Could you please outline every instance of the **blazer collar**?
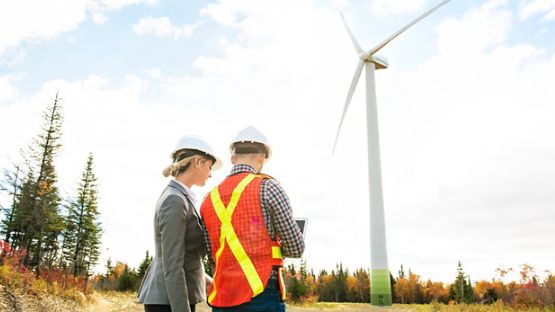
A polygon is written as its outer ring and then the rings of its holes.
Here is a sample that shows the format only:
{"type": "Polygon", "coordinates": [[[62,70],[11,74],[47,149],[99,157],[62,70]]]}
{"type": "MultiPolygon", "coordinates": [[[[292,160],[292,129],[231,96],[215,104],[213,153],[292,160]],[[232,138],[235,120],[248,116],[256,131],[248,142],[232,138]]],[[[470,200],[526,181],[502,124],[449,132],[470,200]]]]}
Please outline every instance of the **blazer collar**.
{"type": "Polygon", "coordinates": [[[168,184],[168,186],[175,188],[185,195],[189,200],[194,201],[195,199],[194,194],[190,194],[192,193],[190,191],[185,189],[181,184],[174,180],[170,180],[168,184]]]}

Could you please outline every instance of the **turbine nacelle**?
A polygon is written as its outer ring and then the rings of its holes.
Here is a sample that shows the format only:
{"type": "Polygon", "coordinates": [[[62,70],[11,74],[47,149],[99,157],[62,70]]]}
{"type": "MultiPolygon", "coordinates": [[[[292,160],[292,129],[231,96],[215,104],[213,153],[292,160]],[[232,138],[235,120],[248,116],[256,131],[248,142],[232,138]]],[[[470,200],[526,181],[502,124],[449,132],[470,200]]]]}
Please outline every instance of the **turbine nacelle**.
{"type": "Polygon", "coordinates": [[[366,52],[359,55],[359,58],[362,62],[367,63],[373,63],[375,64],[375,68],[376,70],[383,69],[387,69],[389,65],[385,57],[380,56],[376,55],[372,55],[367,52],[366,52]]]}

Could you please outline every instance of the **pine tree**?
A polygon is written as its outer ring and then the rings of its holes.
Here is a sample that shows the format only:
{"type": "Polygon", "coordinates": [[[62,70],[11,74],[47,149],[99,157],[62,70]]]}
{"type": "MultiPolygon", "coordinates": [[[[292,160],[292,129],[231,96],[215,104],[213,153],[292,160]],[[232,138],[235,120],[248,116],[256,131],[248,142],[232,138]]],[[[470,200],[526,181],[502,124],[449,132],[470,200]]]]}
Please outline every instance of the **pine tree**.
{"type": "Polygon", "coordinates": [[[464,298],[464,302],[467,303],[472,303],[474,300],[474,294],[471,281],[470,278],[470,276],[467,276],[467,279],[465,287],[464,298]]]}
{"type": "Polygon", "coordinates": [[[394,302],[397,296],[395,289],[395,287],[396,281],[391,272],[390,273],[390,286],[392,299],[394,302]]]}
{"type": "Polygon", "coordinates": [[[84,276],[88,278],[91,266],[97,263],[100,251],[100,245],[101,229],[98,220],[99,214],[98,209],[97,186],[96,182],[97,180],[93,171],[93,155],[89,154],[85,168],[77,190],[77,197],[69,201],[67,217],[65,219],[65,224],[66,228],[63,237],[63,251],[65,259],[69,262],[73,276],[84,276]]]}
{"type": "MultiPolygon", "coordinates": [[[[34,177],[32,169],[27,172],[26,177],[22,179],[20,191],[18,198],[17,208],[13,210],[14,218],[12,222],[12,234],[10,237],[13,248],[24,248],[25,246],[24,240],[27,235],[28,225],[31,222],[33,210],[29,209],[28,205],[32,199],[32,195],[34,187],[34,177]]],[[[22,258],[22,262],[26,262],[26,258],[22,258]]]]}
{"type": "Polygon", "coordinates": [[[306,279],[308,272],[307,274],[307,269],[306,260],[303,258],[302,257],[300,264],[299,272],[302,280],[306,279]]]}
{"type": "Polygon", "coordinates": [[[462,264],[459,260],[457,270],[457,274],[456,278],[454,282],[450,287],[450,295],[451,299],[456,301],[458,303],[467,302],[471,301],[473,297],[471,285],[469,285],[469,280],[467,283],[467,278],[462,267],[462,264]]]}
{"type": "Polygon", "coordinates": [[[346,296],[347,290],[346,281],[348,274],[348,270],[344,270],[341,262],[340,264],[336,265],[337,274],[335,274],[332,270],[332,276],[334,276],[333,286],[333,290],[335,295],[335,302],[345,302],[346,300],[346,296]]]}
{"type": "Polygon", "coordinates": [[[401,278],[405,278],[405,274],[404,269],[402,264],[401,264],[399,272],[399,276],[397,277],[401,278]]]}
{"type": "Polygon", "coordinates": [[[151,256],[149,256],[149,252],[147,249],[145,259],[140,263],[138,271],[138,278],[141,280],[143,278],[147,271],[152,261],[153,257],[151,256]]]}
{"type": "Polygon", "coordinates": [[[132,270],[131,271],[127,265],[125,265],[125,268],[122,274],[118,279],[118,290],[121,291],[125,291],[134,290],[134,286],[136,285],[137,275],[137,274],[134,269],[132,270]]]}
{"type": "Polygon", "coordinates": [[[110,278],[113,273],[114,266],[112,265],[111,258],[108,258],[105,266],[106,270],[106,274],[105,276],[106,278],[110,278]]]}
{"type": "Polygon", "coordinates": [[[28,255],[24,260],[24,264],[36,267],[36,274],[40,275],[41,266],[44,258],[53,258],[58,251],[58,237],[63,229],[63,221],[59,209],[60,197],[56,186],[57,178],[54,163],[54,159],[61,146],[60,142],[62,121],[60,98],[57,93],[52,105],[48,107],[43,116],[43,122],[42,133],[35,138],[29,150],[29,158],[30,166],[26,180],[21,189],[21,198],[16,216],[17,222],[21,227],[22,236],[19,245],[28,251],[28,255]]]}
{"type": "Polygon", "coordinates": [[[4,180],[0,185],[0,191],[7,191],[7,195],[11,197],[11,205],[8,207],[2,207],[4,218],[0,224],[1,233],[5,236],[5,241],[13,245],[12,236],[16,229],[16,216],[18,212],[18,206],[22,183],[23,172],[22,172],[19,164],[14,165],[14,171],[12,172],[4,169],[4,180]]]}

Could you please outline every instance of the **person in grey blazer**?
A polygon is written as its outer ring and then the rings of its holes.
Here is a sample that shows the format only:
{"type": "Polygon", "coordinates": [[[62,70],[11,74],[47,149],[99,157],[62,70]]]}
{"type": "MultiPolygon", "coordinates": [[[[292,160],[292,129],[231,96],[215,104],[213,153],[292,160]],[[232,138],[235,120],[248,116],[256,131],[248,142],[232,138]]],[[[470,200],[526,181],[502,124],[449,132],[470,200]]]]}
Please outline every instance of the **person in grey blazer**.
{"type": "Polygon", "coordinates": [[[173,176],[157,201],[155,209],[154,224],[155,255],[141,283],[138,293],[139,303],[143,303],[146,312],[161,311],[186,312],[194,312],[196,304],[206,300],[206,283],[211,283],[211,278],[204,273],[202,258],[207,254],[203,239],[203,224],[195,206],[195,196],[191,189],[192,185],[203,186],[211,175],[211,170],[217,170],[222,166],[222,162],[215,156],[209,144],[199,137],[191,136],[185,136],[180,139],[171,156],[174,162],[163,170],[164,177],[173,176]]]}

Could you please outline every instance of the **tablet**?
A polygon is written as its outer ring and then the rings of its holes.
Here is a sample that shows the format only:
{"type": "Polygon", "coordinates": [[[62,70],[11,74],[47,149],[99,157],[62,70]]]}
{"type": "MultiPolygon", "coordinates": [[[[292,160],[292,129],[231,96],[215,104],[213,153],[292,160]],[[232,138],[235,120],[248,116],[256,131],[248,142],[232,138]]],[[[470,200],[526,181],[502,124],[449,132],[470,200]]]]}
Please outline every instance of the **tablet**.
{"type": "Polygon", "coordinates": [[[303,240],[306,236],[306,230],[308,219],[306,218],[294,218],[294,219],[296,222],[303,235],[303,240]]]}

